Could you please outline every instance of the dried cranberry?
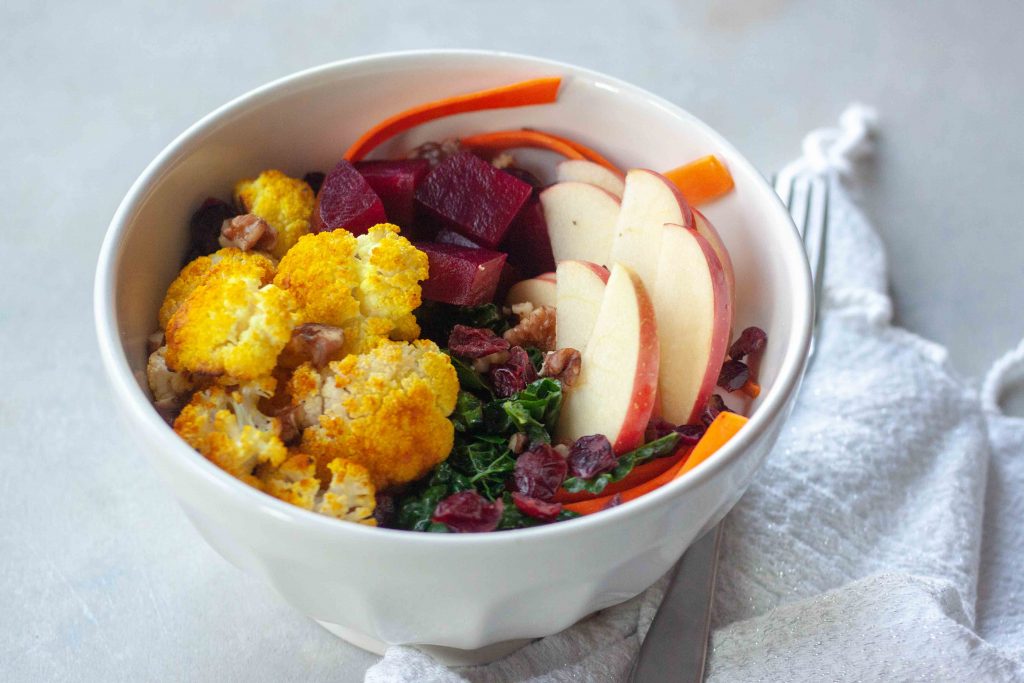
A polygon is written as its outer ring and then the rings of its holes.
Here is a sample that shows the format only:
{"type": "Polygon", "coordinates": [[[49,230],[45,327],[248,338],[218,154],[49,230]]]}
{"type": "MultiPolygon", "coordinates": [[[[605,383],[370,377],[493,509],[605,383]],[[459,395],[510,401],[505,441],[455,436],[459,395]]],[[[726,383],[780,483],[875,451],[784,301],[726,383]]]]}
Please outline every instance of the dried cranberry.
{"type": "Polygon", "coordinates": [[[619,505],[623,502],[621,494],[617,493],[611,497],[601,509],[604,510],[610,509],[619,505]]]}
{"type": "Polygon", "coordinates": [[[726,360],[722,367],[717,382],[718,386],[730,392],[736,391],[743,387],[750,377],[750,371],[748,366],[740,360],[726,360]]]}
{"type": "Polygon", "coordinates": [[[496,335],[492,330],[484,328],[477,328],[456,324],[449,337],[448,346],[451,351],[460,356],[476,359],[509,349],[510,345],[508,341],[496,335]]]}
{"type": "Polygon", "coordinates": [[[492,368],[490,372],[491,381],[496,395],[502,398],[507,398],[524,389],[530,383],[537,379],[537,372],[527,353],[522,347],[515,346],[510,349],[508,360],[503,364],[492,368]]]}
{"type": "Polygon", "coordinates": [[[712,394],[701,414],[701,421],[705,426],[710,425],[721,412],[732,412],[725,403],[721,396],[716,394],[712,394]]]}
{"type": "Polygon", "coordinates": [[[547,522],[554,521],[562,510],[562,504],[555,502],[547,502],[531,497],[519,492],[513,492],[512,499],[516,507],[525,515],[547,522]]]}
{"type": "Polygon", "coordinates": [[[644,440],[647,442],[653,441],[663,437],[675,430],[675,425],[657,416],[653,416],[646,427],[644,440]]]}
{"type": "Polygon", "coordinates": [[[688,424],[676,427],[673,431],[681,435],[680,445],[686,447],[691,447],[697,444],[704,434],[706,429],[704,425],[700,424],[688,424]]]}
{"type": "Polygon", "coordinates": [[[758,358],[765,348],[767,341],[767,336],[764,330],[754,325],[743,330],[738,338],[734,341],[729,350],[729,356],[735,360],[742,360],[745,356],[750,355],[758,358]]]}
{"type": "Polygon", "coordinates": [[[513,474],[513,482],[517,491],[531,497],[546,501],[551,500],[562,484],[568,471],[568,465],[565,459],[561,456],[548,444],[538,444],[518,457],[513,474]]]}
{"type": "Polygon", "coordinates": [[[191,243],[189,252],[191,256],[207,255],[220,249],[219,239],[220,239],[223,222],[234,217],[239,214],[232,205],[212,197],[206,199],[199,208],[192,216],[190,222],[190,229],[191,243]]]}
{"type": "Polygon", "coordinates": [[[314,194],[318,193],[325,179],[326,175],[321,172],[310,172],[305,175],[303,179],[313,190],[314,194]]]}
{"type": "Polygon", "coordinates": [[[481,495],[474,491],[467,490],[455,493],[439,502],[432,516],[432,521],[445,524],[451,531],[460,533],[471,532],[484,532],[493,531],[497,526],[502,516],[503,510],[503,504],[501,500],[489,502],[481,495]]]}
{"type": "Polygon", "coordinates": [[[614,468],[618,461],[611,444],[606,436],[599,434],[581,437],[572,444],[568,458],[568,464],[569,470],[574,476],[587,479],[614,468]]]}

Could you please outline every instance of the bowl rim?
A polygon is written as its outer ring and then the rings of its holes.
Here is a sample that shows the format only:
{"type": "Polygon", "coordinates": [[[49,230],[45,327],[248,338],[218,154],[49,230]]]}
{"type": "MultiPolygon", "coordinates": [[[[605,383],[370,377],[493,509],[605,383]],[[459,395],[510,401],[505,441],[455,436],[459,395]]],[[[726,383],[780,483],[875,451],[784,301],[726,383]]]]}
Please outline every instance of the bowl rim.
{"type": "Polygon", "coordinates": [[[587,530],[597,532],[624,522],[704,484],[747,449],[780,415],[801,382],[810,342],[813,319],[813,294],[810,272],[799,236],[786,208],[755,167],[718,132],[684,109],[644,89],[603,73],[561,61],[504,51],[469,49],[425,49],[377,53],[335,61],[292,73],[251,90],[212,110],[173,139],[145,168],[131,186],[111,220],[100,249],[94,283],[94,319],[101,358],[116,400],[154,445],[179,461],[179,467],[214,484],[220,493],[252,508],[254,514],[264,514],[312,533],[383,543],[393,538],[396,542],[445,546],[460,544],[508,545],[534,539],[552,541],[587,530]],[[342,523],[271,497],[228,474],[187,445],[158,415],[135,379],[122,345],[116,315],[116,273],[122,257],[129,216],[148,198],[153,186],[186,152],[192,141],[223,125],[223,120],[270,96],[282,96],[322,78],[331,78],[351,69],[382,64],[470,58],[499,59],[585,78],[621,93],[636,97],[703,131],[718,148],[731,152],[730,164],[741,167],[775,198],[765,209],[781,212],[790,227],[786,243],[777,245],[798,286],[791,290],[794,319],[789,341],[775,381],[745,427],[716,453],[687,474],[631,502],[596,515],[588,515],[558,523],[494,533],[470,534],[437,534],[342,523]]]}

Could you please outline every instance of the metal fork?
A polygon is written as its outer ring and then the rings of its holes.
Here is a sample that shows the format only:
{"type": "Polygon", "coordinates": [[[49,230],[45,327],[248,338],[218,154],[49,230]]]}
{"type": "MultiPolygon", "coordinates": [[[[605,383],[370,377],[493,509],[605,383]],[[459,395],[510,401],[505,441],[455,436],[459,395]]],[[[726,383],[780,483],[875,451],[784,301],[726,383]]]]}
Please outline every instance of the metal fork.
{"type": "MultiPolygon", "coordinates": [[[[630,675],[629,681],[652,683],[669,680],[703,682],[711,620],[711,611],[722,532],[722,521],[716,526],[689,547],[675,567],[663,600],[646,636],[630,675]]],[[[772,184],[789,211],[806,251],[814,284],[814,330],[809,351],[808,364],[813,358],[819,306],[822,299],[829,211],[831,177],[788,167],[772,178],[772,184]]]]}

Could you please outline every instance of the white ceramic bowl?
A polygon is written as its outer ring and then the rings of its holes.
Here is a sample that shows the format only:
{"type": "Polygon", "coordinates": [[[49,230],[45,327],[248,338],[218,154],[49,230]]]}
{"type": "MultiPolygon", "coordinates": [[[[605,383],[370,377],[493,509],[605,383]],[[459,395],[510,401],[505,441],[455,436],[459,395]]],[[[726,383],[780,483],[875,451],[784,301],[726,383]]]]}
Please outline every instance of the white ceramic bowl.
{"type": "Polygon", "coordinates": [[[261,87],[206,116],[171,143],[141,174],[114,215],[101,251],[95,283],[95,316],[101,353],[119,407],[138,442],[207,542],[236,566],[269,582],[290,604],[354,644],[377,651],[388,643],[444,646],[434,652],[455,661],[494,657],[523,640],[558,632],[589,614],[637,595],[668,570],[690,543],[719,520],[742,495],[788,414],[801,377],[811,329],[812,294],[806,260],[789,216],[759,173],[711,128],[671,103],[631,85],[585,69],[540,59],[494,52],[428,51],[378,55],[318,67],[261,87]],[[768,331],[769,342],[761,371],[762,393],[749,424],[730,443],[688,475],[633,502],[593,516],[533,529],[488,534],[444,535],[378,529],[338,522],[282,503],[235,480],[191,449],[172,432],[150,405],[144,377],[146,338],[155,329],[157,309],[186,249],[188,216],[207,195],[228,197],[234,181],[273,166],[293,175],[331,167],[350,143],[371,124],[405,107],[444,96],[554,73],[565,78],[557,104],[460,115],[418,127],[380,149],[380,153],[454,135],[527,125],[570,135],[600,150],[624,168],[639,166],[662,170],[713,152],[724,159],[734,175],[737,190],[704,208],[729,248],[737,273],[737,328],[754,323],[768,331]]]}

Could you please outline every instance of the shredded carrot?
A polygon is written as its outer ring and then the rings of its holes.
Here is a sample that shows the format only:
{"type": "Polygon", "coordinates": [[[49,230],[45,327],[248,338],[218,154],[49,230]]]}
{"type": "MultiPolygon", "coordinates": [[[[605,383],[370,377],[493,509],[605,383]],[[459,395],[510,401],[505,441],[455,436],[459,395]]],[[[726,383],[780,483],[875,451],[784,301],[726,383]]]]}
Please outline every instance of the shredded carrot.
{"type": "Polygon", "coordinates": [[[740,390],[746,394],[751,398],[757,398],[761,391],[761,386],[753,380],[749,378],[740,390]]]}
{"type": "Polygon", "coordinates": [[[559,136],[551,133],[542,133],[549,138],[557,141],[571,148],[583,156],[585,159],[598,164],[617,174],[617,175],[623,178],[625,174],[607,159],[591,148],[575,140],[563,136],[559,136]]]}
{"type": "Polygon", "coordinates": [[[607,499],[611,496],[639,485],[661,474],[679,463],[685,455],[686,449],[682,449],[676,454],[671,456],[659,458],[635,467],[632,472],[620,481],[609,484],[599,495],[586,492],[570,493],[560,488],[552,500],[556,502],[565,503],[574,503],[600,497],[607,499]]]}
{"type": "Polygon", "coordinates": [[[351,162],[360,160],[376,147],[391,137],[425,122],[456,114],[489,109],[506,108],[553,103],[556,99],[561,82],[561,77],[545,77],[515,83],[508,85],[441,99],[416,106],[394,115],[367,130],[345,153],[344,158],[351,162]]]}
{"type": "Polygon", "coordinates": [[[557,153],[570,159],[584,160],[584,156],[570,146],[544,133],[530,130],[504,130],[460,138],[460,143],[463,147],[495,153],[514,148],[531,148],[546,149],[557,153]]]}
{"type": "Polygon", "coordinates": [[[682,193],[689,203],[696,205],[708,202],[721,196],[733,189],[734,183],[732,176],[721,160],[712,154],[666,172],[664,176],[673,182],[682,193]]]}
{"type": "MultiPolygon", "coordinates": [[[[745,417],[727,411],[719,414],[707,429],[704,435],[687,457],[681,460],[669,469],[641,484],[619,493],[622,502],[633,500],[687,473],[710,456],[731,439],[740,428],[749,420],[745,417]]],[[[582,515],[592,514],[605,509],[614,494],[588,500],[566,504],[564,508],[582,515]]]]}

